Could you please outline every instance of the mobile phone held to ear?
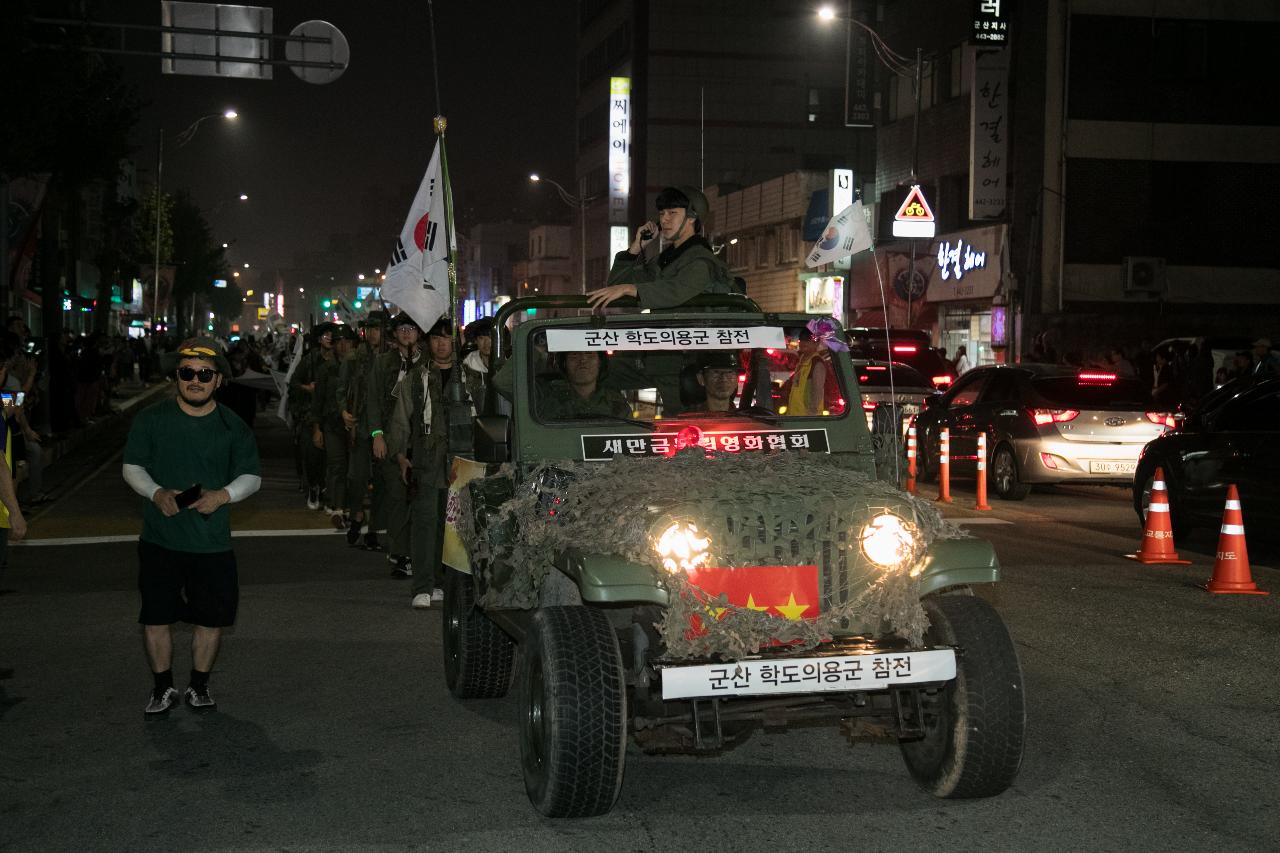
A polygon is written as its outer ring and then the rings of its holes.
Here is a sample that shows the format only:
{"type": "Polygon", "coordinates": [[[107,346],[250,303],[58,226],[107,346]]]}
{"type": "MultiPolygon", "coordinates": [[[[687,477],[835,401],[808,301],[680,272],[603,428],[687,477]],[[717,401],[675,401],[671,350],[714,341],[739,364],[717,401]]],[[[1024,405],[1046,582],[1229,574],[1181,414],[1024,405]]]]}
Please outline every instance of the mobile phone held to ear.
{"type": "Polygon", "coordinates": [[[651,240],[657,235],[654,229],[645,227],[641,230],[640,235],[641,239],[646,241],[651,240]]]}
{"type": "Polygon", "coordinates": [[[200,498],[202,492],[202,488],[200,484],[195,484],[188,489],[178,494],[175,498],[176,505],[180,508],[184,509],[190,506],[200,498]]]}

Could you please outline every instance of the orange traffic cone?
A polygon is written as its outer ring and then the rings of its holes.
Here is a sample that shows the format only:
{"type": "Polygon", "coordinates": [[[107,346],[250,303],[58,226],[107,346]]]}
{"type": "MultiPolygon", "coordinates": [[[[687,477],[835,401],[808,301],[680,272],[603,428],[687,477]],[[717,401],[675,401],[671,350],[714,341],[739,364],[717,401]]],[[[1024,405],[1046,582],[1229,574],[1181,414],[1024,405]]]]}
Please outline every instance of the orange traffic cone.
{"type": "Polygon", "coordinates": [[[1228,489],[1212,578],[1205,586],[1209,592],[1219,594],[1237,594],[1268,595],[1267,591],[1258,589],[1252,579],[1248,558],[1241,508],[1237,488],[1233,483],[1228,489]]]}
{"type": "Polygon", "coordinates": [[[1155,471],[1146,519],[1142,544],[1137,554],[1124,555],[1128,558],[1146,564],[1162,564],[1189,565],[1190,561],[1179,559],[1174,546],[1165,482],[1162,468],[1157,467],[1155,471]]]}
{"type": "Polygon", "coordinates": [[[908,430],[907,447],[907,479],[905,489],[910,494],[917,494],[916,480],[917,476],[917,433],[915,425],[911,425],[908,430]]]}

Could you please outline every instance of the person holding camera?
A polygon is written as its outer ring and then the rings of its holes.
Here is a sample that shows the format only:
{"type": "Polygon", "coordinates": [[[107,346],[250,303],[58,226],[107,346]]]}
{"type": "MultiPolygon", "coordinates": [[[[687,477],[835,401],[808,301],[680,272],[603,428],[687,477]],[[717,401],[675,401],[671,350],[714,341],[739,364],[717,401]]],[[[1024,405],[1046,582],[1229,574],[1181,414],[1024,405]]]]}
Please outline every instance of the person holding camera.
{"type": "Polygon", "coordinates": [[[222,629],[235,623],[239,593],[236,560],[232,548],[228,505],[245,499],[260,489],[259,456],[253,433],[244,421],[214,399],[214,393],[232,371],[218,343],[205,337],[188,340],[163,358],[162,369],[176,377],[177,397],[150,406],[132,421],[124,453],[123,478],[147,503],[138,547],[141,606],[139,618],[155,685],[144,713],[149,716],[164,714],[179,700],[172,676],[172,624],[181,621],[193,624],[191,681],[184,694],[187,704],[197,711],[216,708],[207,682],[219,649],[222,629]]]}
{"type": "Polygon", "coordinates": [[[608,278],[608,286],[589,293],[588,299],[593,310],[601,310],[621,297],[636,297],[642,308],[659,309],[680,306],[701,293],[731,293],[732,281],[725,263],[713,251],[704,233],[709,207],[706,197],[700,190],[690,186],[664,188],[657,197],[658,223],[646,222],[638,229],[630,247],[615,256],[608,278]],[[646,257],[645,249],[660,235],[660,251],[654,256],[646,257]]]}

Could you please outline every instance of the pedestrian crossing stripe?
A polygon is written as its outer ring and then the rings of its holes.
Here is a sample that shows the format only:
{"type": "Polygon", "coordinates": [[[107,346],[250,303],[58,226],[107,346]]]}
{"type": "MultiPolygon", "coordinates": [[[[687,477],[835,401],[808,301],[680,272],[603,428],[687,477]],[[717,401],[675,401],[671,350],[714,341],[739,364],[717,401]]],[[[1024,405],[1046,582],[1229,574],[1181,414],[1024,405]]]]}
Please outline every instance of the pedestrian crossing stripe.
{"type": "MultiPolygon", "coordinates": [[[[140,537],[136,534],[89,537],[71,537],[10,541],[10,546],[70,546],[137,542],[140,537]]],[[[231,535],[235,538],[280,537],[323,535],[331,535],[337,532],[331,527],[323,528],[256,530],[251,529],[233,531],[231,535]]]]}

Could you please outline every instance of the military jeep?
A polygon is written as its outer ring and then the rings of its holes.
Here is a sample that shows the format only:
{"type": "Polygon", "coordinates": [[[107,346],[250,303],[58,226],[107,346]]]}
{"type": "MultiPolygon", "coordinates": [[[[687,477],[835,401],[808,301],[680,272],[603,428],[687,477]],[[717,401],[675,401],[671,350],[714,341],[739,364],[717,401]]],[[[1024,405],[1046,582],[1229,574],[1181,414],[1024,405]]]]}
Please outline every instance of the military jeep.
{"type": "Polygon", "coordinates": [[[801,314],[768,314],[744,296],[704,295],[673,311],[586,314],[583,296],[545,297],[509,302],[496,317],[490,388],[456,447],[447,513],[443,642],[447,686],[460,699],[501,697],[517,683],[521,762],[529,799],[547,817],[579,817],[606,813],[619,795],[629,742],[644,752],[726,750],[757,730],[828,721],[852,737],[897,741],[909,772],[926,791],[945,798],[993,796],[1009,787],[1022,761],[1025,720],[1022,677],[1014,646],[999,616],[972,588],[999,580],[999,567],[991,546],[946,524],[933,507],[897,489],[892,471],[875,471],[875,447],[860,405],[856,377],[834,321],[801,314]]]}

